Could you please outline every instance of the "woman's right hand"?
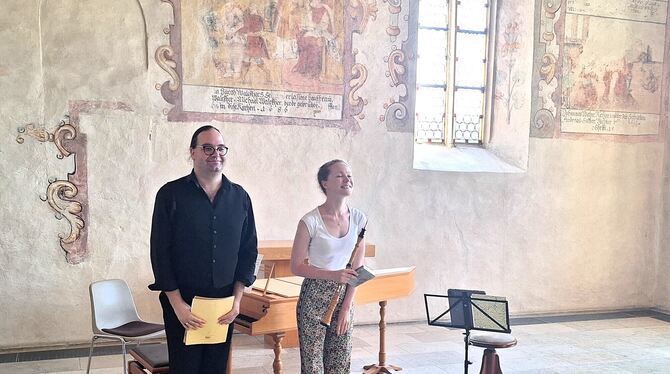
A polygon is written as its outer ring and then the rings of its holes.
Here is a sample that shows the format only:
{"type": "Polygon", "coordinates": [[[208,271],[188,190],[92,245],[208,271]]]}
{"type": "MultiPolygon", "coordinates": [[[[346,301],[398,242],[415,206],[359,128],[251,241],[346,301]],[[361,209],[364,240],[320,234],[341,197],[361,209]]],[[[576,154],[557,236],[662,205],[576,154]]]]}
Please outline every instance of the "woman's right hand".
{"type": "Polygon", "coordinates": [[[339,283],[346,283],[351,280],[355,279],[357,276],[357,272],[352,269],[344,269],[340,270],[337,270],[331,271],[330,276],[331,274],[330,280],[332,280],[339,283]]]}
{"type": "Polygon", "coordinates": [[[200,318],[191,312],[191,308],[186,302],[182,302],[176,307],[174,307],[175,314],[184,328],[188,330],[195,330],[203,326],[206,321],[200,318]]]}

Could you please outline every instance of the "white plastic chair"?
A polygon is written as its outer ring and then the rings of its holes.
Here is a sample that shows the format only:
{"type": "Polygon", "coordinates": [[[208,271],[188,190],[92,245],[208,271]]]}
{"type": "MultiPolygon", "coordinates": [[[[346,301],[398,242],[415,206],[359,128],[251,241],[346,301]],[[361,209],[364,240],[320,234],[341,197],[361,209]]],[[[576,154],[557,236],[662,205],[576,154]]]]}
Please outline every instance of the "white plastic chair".
{"type": "Polygon", "coordinates": [[[91,283],[89,287],[93,336],[91,342],[86,374],[89,374],[94,344],[97,339],[103,339],[120,340],[122,348],[124,374],[127,374],[126,343],[135,342],[139,343],[143,340],[162,337],[165,333],[163,324],[152,323],[143,321],[139,316],[130,290],[125,281],[120,279],[111,279],[91,283]]]}

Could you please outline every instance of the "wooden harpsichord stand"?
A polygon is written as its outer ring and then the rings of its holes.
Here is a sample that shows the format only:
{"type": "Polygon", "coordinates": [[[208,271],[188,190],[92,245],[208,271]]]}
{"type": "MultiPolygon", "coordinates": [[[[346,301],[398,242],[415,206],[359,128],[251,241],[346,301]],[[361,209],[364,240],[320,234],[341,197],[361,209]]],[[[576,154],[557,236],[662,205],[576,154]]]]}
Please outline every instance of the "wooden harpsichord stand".
{"type": "Polygon", "coordinates": [[[386,330],[385,316],[387,301],[393,299],[405,297],[412,293],[414,287],[414,278],[415,266],[410,267],[389,269],[381,269],[375,271],[376,277],[357,287],[355,298],[355,304],[365,304],[378,301],[380,308],[379,337],[379,363],[364,366],[364,374],[392,373],[390,370],[399,371],[400,367],[386,363],[385,338],[385,328],[386,330]]]}
{"type": "MultiPolygon", "coordinates": [[[[241,302],[240,315],[236,319],[235,330],[251,335],[265,335],[265,342],[274,349],[275,357],[273,364],[273,374],[281,374],[282,369],[281,354],[282,347],[298,347],[297,328],[295,313],[296,297],[284,297],[270,293],[266,294],[258,290],[245,291],[241,302]]],[[[401,370],[396,366],[386,364],[385,339],[385,308],[388,300],[409,296],[414,287],[414,267],[375,270],[375,278],[357,287],[354,303],[359,304],[378,302],[380,306],[380,340],[379,363],[363,367],[366,374],[379,373],[389,373],[388,369],[401,370]]],[[[267,265],[274,265],[274,277],[278,278],[294,276],[290,270],[290,260],[292,245],[292,240],[271,240],[269,241],[259,241],[258,252],[263,255],[263,263],[267,265]]],[[[375,257],[375,245],[367,243],[365,250],[365,257],[375,257]]],[[[229,373],[232,372],[229,364],[229,373]]]]}

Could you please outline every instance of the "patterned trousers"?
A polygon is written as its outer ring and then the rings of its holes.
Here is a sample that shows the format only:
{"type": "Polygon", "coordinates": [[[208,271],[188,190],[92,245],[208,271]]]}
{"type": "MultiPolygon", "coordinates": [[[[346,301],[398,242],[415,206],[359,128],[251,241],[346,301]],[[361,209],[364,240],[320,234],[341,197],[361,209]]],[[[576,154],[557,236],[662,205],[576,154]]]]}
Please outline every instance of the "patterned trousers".
{"type": "Polygon", "coordinates": [[[330,327],[325,327],[319,323],[327,309],[331,299],[338,285],[335,281],[305,278],[303,282],[297,308],[298,333],[300,342],[301,374],[349,374],[351,357],[353,324],[353,306],[348,317],[350,322],[348,331],[341,336],[336,335],[338,318],[345,292],[341,293],[330,327]]]}

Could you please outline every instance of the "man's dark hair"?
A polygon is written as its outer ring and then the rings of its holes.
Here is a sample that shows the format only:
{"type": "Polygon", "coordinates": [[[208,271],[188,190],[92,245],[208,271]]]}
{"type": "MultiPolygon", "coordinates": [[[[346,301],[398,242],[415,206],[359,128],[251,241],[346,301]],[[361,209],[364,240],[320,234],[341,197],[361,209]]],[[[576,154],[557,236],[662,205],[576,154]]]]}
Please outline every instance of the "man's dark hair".
{"type": "Polygon", "coordinates": [[[212,130],[214,130],[220,133],[220,131],[215,127],[210,125],[206,125],[197,129],[193,134],[191,139],[190,148],[193,149],[197,146],[197,138],[199,134],[205,131],[212,130]]]}

